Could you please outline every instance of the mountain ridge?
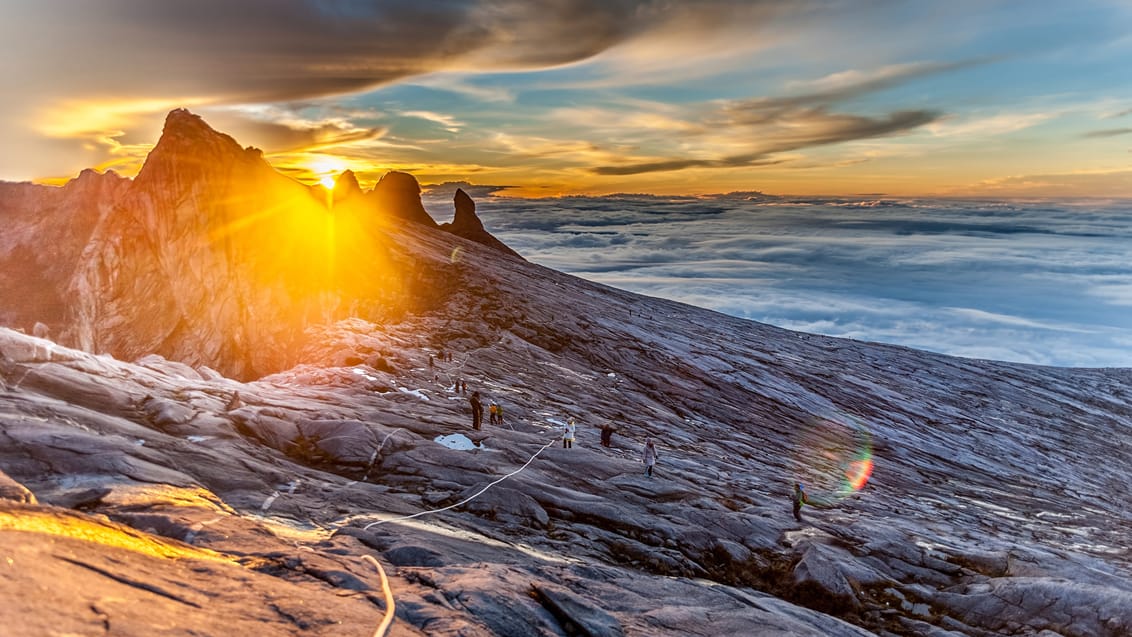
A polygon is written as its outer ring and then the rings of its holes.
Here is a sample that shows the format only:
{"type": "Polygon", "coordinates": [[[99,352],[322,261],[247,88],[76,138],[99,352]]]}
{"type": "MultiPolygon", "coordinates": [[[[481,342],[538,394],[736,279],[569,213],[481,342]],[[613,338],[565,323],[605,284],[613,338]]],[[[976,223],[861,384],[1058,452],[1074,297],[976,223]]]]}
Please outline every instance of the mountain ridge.
{"type": "MultiPolygon", "coordinates": [[[[388,234],[404,223],[438,227],[421,204],[419,185],[410,174],[392,171],[368,192],[361,192],[352,173],[343,175],[343,192],[327,200],[321,189],[303,185],[275,171],[256,148],[246,148],[183,108],[169,113],[161,136],[136,178],[86,206],[101,210],[80,251],[72,248],[66,258],[78,260],[68,281],[54,281],[52,287],[75,300],[65,308],[57,301],[48,311],[31,307],[24,316],[9,316],[8,324],[43,322],[53,328],[62,342],[127,358],[153,353],[212,366],[244,379],[292,366],[303,342],[302,331],[313,323],[352,312],[375,318],[433,304],[451,283],[426,260],[419,261],[388,234]]],[[[24,258],[11,258],[11,290],[19,281],[39,278],[24,258]]],[[[475,240],[514,255],[481,227],[475,240]]],[[[27,249],[28,240],[0,247],[0,255],[27,249]]],[[[66,193],[92,178],[86,172],[61,190],[66,193]]],[[[55,194],[46,187],[23,189],[47,199],[55,194]]],[[[43,209],[34,195],[22,207],[43,209]]],[[[40,237],[51,242],[49,228],[40,237]]]]}

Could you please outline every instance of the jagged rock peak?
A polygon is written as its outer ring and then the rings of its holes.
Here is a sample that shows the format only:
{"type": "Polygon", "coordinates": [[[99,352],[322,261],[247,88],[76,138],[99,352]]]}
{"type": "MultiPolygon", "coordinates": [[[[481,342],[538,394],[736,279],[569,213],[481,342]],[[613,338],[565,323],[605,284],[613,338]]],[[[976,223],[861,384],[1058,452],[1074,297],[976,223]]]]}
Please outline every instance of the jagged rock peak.
{"type": "Polygon", "coordinates": [[[415,177],[408,173],[400,171],[388,171],[379,181],[372,190],[376,193],[395,193],[410,194],[419,197],[421,190],[419,183],[415,177]]]}
{"type": "Polygon", "coordinates": [[[97,189],[108,185],[117,185],[130,181],[112,170],[101,173],[93,169],[88,168],[81,171],[78,176],[67,182],[64,186],[64,190],[84,190],[97,189]]]}
{"type": "Polygon", "coordinates": [[[355,174],[352,170],[347,169],[339,175],[335,181],[334,192],[336,199],[343,199],[362,194],[362,190],[355,174]]]}
{"type": "Polygon", "coordinates": [[[420,223],[432,227],[438,226],[424,208],[420,198],[421,189],[417,179],[411,174],[399,171],[390,171],[381,178],[370,193],[379,210],[388,215],[420,223]]]}
{"type": "Polygon", "coordinates": [[[471,197],[461,189],[457,189],[454,195],[454,202],[455,214],[452,222],[443,224],[439,228],[450,233],[481,244],[506,254],[522,259],[520,255],[487,231],[475,211],[475,204],[471,197]]]}
{"type": "Polygon", "coordinates": [[[254,149],[244,149],[230,136],[213,129],[199,116],[184,109],[174,109],[167,115],[161,137],[149,155],[136,181],[144,184],[158,167],[169,164],[192,165],[196,171],[203,171],[242,159],[260,159],[260,153],[254,149]]]}
{"type": "Polygon", "coordinates": [[[468,231],[484,231],[484,227],[481,221],[475,213],[475,204],[473,199],[468,195],[462,189],[458,188],[454,195],[454,204],[455,212],[451,231],[457,233],[468,231]]]}
{"type": "Polygon", "coordinates": [[[162,134],[156,148],[161,148],[163,144],[167,145],[180,142],[201,142],[224,145],[225,149],[237,152],[243,152],[241,146],[230,136],[217,131],[210,126],[198,115],[192,113],[186,109],[174,109],[167,115],[162,134]]]}

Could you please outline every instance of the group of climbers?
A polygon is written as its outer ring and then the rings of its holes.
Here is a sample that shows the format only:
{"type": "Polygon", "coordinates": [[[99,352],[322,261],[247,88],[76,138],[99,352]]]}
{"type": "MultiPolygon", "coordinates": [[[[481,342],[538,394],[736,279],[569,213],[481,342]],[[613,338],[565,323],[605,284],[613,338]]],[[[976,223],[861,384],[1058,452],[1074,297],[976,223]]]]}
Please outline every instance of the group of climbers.
{"type": "MultiPolygon", "coordinates": [[[[473,391],[469,399],[472,412],[472,429],[481,431],[482,425],[484,408],[482,398],[479,391],[473,391]]],[[[504,425],[503,406],[492,400],[489,404],[488,408],[489,416],[489,424],[496,425],[504,425]]]]}
{"type": "MultiPolygon", "coordinates": [[[[645,466],[645,475],[651,478],[660,455],[652,438],[648,437],[643,447],[642,460],[645,466]]],[[[472,411],[472,428],[477,431],[481,430],[484,410],[480,391],[473,391],[469,399],[472,411]]],[[[802,522],[801,507],[810,503],[801,483],[795,483],[792,498],[793,515],[797,521],[802,522]]],[[[563,426],[562,435],[563,449],[571,449],[576,439],[577,425],[574,417],[570,417],[563,426]]],[[[489,423],[495,425],[503,425],[503,407],[493,400],[489,405],[489,423]]],[[[616,429],[608,420],[601,427],[601,447],[612,447],[612,435],[616,429]]]]}

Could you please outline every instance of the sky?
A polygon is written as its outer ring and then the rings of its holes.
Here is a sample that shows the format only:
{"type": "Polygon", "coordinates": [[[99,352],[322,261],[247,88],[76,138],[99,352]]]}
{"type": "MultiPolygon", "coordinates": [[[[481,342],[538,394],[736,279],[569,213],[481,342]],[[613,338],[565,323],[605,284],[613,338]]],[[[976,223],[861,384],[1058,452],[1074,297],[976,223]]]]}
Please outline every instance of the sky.
{"type": "MultiPolygon", "coordinates": [[[[651,296],[667,298],[798,331],[895,344],[964,357],[1067,367],[1132,367],[1132,200],[989,200],[746,196],[666,197],[636,195],[526,199],[478,195],[477,214],[495,235],[529,260],[588,279],[651,296]]],[[[427,193],[424,202],[434,217],[445,220],[453,209],[449,188],[427,193]]]]}
{"type": "Polygon", "coordinates": [[[1122,0],[952,0],[941,2],[878,0],[542,0],[304,0],[35,0],[0,0],[0,77],[6,87],[0,105],[0,179],[58,183],[91,166],[133,175],[159,136],[164,115],[185,106],[242,143],[261,148],[276,167],[310,184],[349,167],[367,187],[389,169],[408,170],[424,183],[452,181],[508,186],[510,196],[531,197],[629,192],[677,195],[755,191],[796,195],[882,193],[894,196],[1029,197],[1132,197],[1132,3],[1122,0]]]}

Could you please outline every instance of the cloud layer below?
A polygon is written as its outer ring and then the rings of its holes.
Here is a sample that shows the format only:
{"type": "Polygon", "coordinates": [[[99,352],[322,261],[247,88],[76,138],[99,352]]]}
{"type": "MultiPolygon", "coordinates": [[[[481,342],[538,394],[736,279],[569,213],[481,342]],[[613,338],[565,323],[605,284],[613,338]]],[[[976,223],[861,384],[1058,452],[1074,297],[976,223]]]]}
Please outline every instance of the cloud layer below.
{"type": "MultiPolygon", "coordinates": [[[[1059,366],[1132,367],[1132,266],[1127,251],[1132,242],[1132,207],[1126,202],[1004,202],[944,200],[887,200],[765,197],[753,192],[725,196],[668,198],[645,196],[574,197],[537,200],[481,197],[477,209],[489,230],[532,261],[609,285],[801,331],[898,344],[960,356],[1059,366]]],[[[440,221],[451,212],[450,198],[426,196],[426,204],[440,221]]]]}

